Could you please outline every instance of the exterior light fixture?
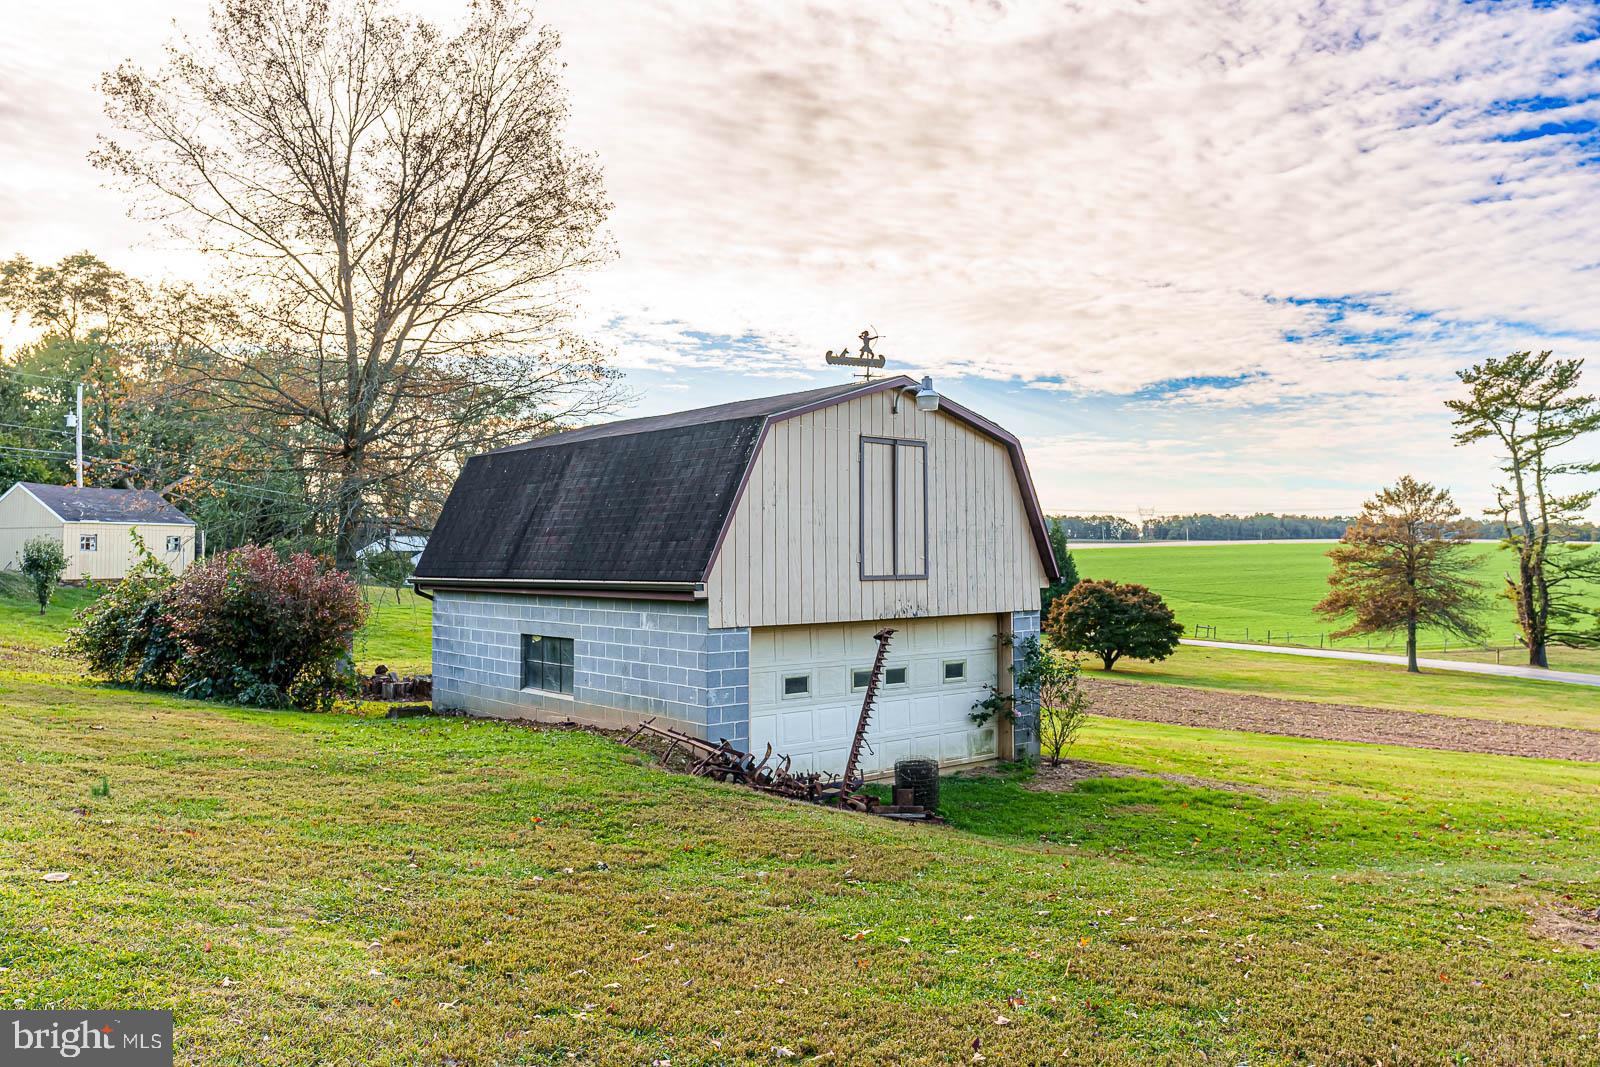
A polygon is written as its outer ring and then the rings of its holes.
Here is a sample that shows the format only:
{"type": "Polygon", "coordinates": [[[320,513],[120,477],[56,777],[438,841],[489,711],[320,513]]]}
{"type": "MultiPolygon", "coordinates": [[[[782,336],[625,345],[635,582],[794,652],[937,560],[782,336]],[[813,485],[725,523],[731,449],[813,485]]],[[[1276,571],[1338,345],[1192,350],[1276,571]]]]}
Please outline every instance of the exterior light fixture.
{"type": "Polygon", "coordinates": [[[933,388],[931,376],[925,376],[919,386],[902,386],[894,393],[891,409],[891,414],[898,414],[901,393],[910,394],[914,397],[917,410],[924,412],[933,412],[939,410],[941,397],[933,388]]]}

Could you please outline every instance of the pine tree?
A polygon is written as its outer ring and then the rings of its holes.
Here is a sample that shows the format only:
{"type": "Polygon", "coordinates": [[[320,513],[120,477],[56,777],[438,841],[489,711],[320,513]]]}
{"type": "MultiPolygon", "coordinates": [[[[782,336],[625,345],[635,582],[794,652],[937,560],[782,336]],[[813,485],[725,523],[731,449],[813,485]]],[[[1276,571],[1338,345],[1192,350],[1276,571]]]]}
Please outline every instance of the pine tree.
{"type": "Polygon", "coordinates": [[[1064,524],[1058,519],[1051,519],[1049,523],[1049,541],[1059,574],[1058,579],[1041,591],[1041,619],[1048,619],[1051,606],[1055,599],[1069,592],[1080,580],[1076,565],[1069,547],[1069,541],[1064,524]]]}
{"type": "Polygon", "coordinates": [[[1582,359],[1552,359],[1552,352],[1521,351],[1502,359],[1489,359],[1458,375],[1469,391],[1467,398],[1446,402],[1454,413],[1457,445],[1491,441],[1499,447],[1504,481],[1496,486],[1497,510],[1506,532],[1505,545],[1517,555],[1517,574],[1507,577],[1506,593],[1513,603],[1531,666],[1548,667],[1547,645],[1554,643],[1577,647],[1600,647],[1600,614],[1586,600],[1585,589],[1600,581],[1600,553],[1585,545],[1563,544],[1576,534],[1586,512],[1600,496],[1600,492],[1580,480],[1600,473],[1600,462],[1571,456],[1570,447],[1600,432],[1600,396],[1580,392],[1582,359]]]}
{"type": "Polygon", "coordinates": [[[1424,627],[1439,629],[1472,641],[1485,636],[1477,615],[1485,605],[1481,585],[1468,577],[1476,563],[1464,549],[1471,543],[1459,533],[1460,514],[1448,491],[1415,480],[1408,475],[1367,502],[1338,545],[1327,554],[1334,564],[1329,580],[1331,591],[1314,609],[1330,619],[1354,616],[1353,622],[1333,637],[1402,631],[1406,634],[1407,671],[1417,672],[1417,632],[1424,627]]]}

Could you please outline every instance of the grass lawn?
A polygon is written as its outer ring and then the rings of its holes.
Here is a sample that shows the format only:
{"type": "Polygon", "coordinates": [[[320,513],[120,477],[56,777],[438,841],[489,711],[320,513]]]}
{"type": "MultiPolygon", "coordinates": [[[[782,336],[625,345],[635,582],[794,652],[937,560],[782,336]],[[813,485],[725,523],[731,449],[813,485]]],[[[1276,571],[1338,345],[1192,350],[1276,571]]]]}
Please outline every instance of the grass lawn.
{"type": "Polygon", "coordinates": [[[1262,789],[1266,795],[1137,779],[1091,779],[1070,793],[1034,793],[1016,775],[946,781],[950,827],[913,827],[824,811],[660,771],[604,738],[461,720],[396,720],[245,711],[14,673],[0,674],[0,805],[0,1002],[21,1007],[141,1005],[176,1011],[180,1063],[724,1063],[794,1059],[844,1063],[971,1063],[975,1038],[990,1063],[1333,1062],[1586,1063],[1600,1056],[1600,958],[1533,932],[1533,916],[1600,896],[1594,766],[1308,741],[1100,720],[1087,727],[1077,755],[1262,789]]]}
{"type": "Polygon", "coordinates": [[[357,663],[366,671],[380,664],[402,673],[431,673],[431,602],[408,589],[401,592],[398,602],[393,590],[369,586],[363,589],[370,611],[367,625],[357,637],[354,650],[357,663]]]}
{"type": "MultiPolygon", "coordinates": [[[[1600,1060],[1600,953],[1548,936],[1547,925],[1600,907],[1600,766],[1091,719],[1073,756],[1186,778],[1090,777],[1068,793],[1035,790],[1022,770],[945,780],[946,827],[911,826],[830,812],[663,771],[605,737],[470,721],[251,711],[89,684],[47,650],[70,618],[64,601],[41,624],[24,603],[0,599],[0,1001],[8,1007],[167,1007],[177,1014],[177,1061],[190,1064],[972,1063],[976,1046],[988,1063],[1592,1063],[1600,1060]]],[[[1163,664],[1121,664],[1113,677],[1596,728],[1600,700],[1574,687],[1190,648],[1163,664]]],[[[356,648],[358,661],[412,671],[428,663],[428,603],[372,589],[373,617],[356,648]]]]}
{"type": "Polygon", "coordinates": [[[1277,697],[1388,708],[1534,724],[1600,730],[1600,689],[1555,682],[1530,681],[1427,670],[1415,676],[1407,673],[1402,666],[1210,648],[1185,645],[1164,662],[1120,661],[1111,673],[1098,669],[1098,659],[1083,657],[1086,675],[1122,681],[1138,681],[1265,694],[1277,697]]]}
{"type": "MultiPolygon", "coordinates": [[[[1215,626],[1217,640],[1267,642],[1269,631],[1273,642],[1317,645],[1320,637],[1341,627],[1315,615],[1311,608],[1326,595],[1329,568],[1326,543],[1172,546],[1074,549],[1073,555],[1082,577],[1139,582],[1161,594],[1193,636],[1195,625],[1215,626]]],[[[1512,555],[1497,546],[1483,545],[1472,547],[1480,562],[1478,578],[1494,597],[1483,619],[1490,632],[1489,644],[1505,647],[1516,642],[1515,615],[1511,603],[1498,595],[1512,555]]],[[[1552,665],[1568,669],[1600,669],[1593,656],[1571,656],[1565,649],[1551,649],[1552,665]]],[[[1423,633],[1421,645],[1430,650],[1461,644],[1436,633],[1423,633]]],[[[1331,647],[1367,649],[1367,638],[1349,638],[1331,647]]],[[[1382,652],[1386,638],[1373,637],[1372,649],[1382,652]]],[[[1600,604],[1600,589],[1592,598],[1600,604]]]]}
{"type": "Polygon", "coordinates": [[[42,614],[20,575],[13,573],[0,573],[0,642],[13,647],[36,649],[54,647],[60,643],[66,629],[73,625],[73,613],[94,600],[105,587],[63,586],[56,590],[46,611],[42,614]]]}

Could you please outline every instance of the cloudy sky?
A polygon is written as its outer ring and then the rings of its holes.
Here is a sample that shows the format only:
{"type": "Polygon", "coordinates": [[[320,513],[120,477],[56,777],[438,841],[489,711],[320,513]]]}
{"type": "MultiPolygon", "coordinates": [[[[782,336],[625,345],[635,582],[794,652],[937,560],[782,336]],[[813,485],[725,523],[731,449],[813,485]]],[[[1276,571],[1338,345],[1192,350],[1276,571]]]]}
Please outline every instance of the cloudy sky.
{"type": "MultiPolygon", "coordinates": [[[[933,375],[940,389],[1014,428],[1024,439],[1045,506],[1052,511],[1351,510],[1378,485],[1407,471],[1448,485],[1473,510],[1488,503],[1492,456],[1451,448],[1445,409],[1458,367],[1521,347],[1600,357],[1600,7],[1591,4],[1193,0],[1067,4],[1009,0],[821,0],[809,4],[723,0],[548,0],[540,10],[563,33],[575,142],[599,153],[616,208],[611,228],[619,259],[584,283],[583,322],[613,347],[645,413],[843,380],[820,359],[871,323],[895,371],[933,375]]],[[[102,122],[95,76],[122,58],[153,60],[177,23],[200,29],[201,0],[68,0],[15,13],[0,49],[0,250],[48,259],[86,247],[140,274],[193,274],[200,268],[133,220],[84,159],[102,122]]],[[[449,19],[452,4],[413,0],[417,9],[449,19]]]]}

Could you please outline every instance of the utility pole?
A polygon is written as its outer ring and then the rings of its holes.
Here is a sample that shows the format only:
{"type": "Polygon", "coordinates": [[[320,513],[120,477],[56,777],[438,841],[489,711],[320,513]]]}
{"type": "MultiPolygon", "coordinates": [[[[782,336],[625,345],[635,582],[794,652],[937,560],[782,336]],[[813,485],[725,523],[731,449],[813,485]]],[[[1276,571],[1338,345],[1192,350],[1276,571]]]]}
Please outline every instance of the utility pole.
{"type": "Polygon", "coordinates": [[[76,386],[75,444],[76,458],[76,483],[79,488],[83,487],[84,481],[83,442],[83,385],[81,381],[76,386]]]}
{"type": "Polygon", "coordinates": [[[76,483],[77,487],[83,487],[84,481],[83,446],[83,385],[81,381],[76,384],[76,410],[66,416],[67,425],[75,430],[76,457],[75,461],[76,483]]]}

